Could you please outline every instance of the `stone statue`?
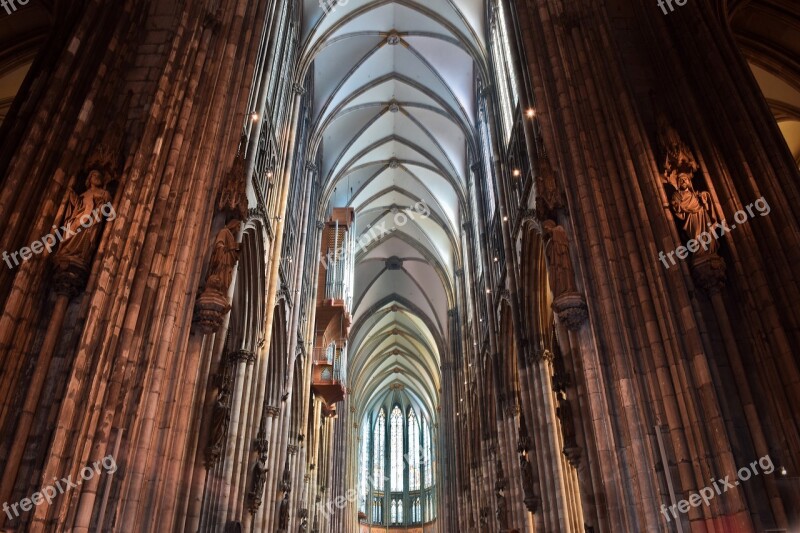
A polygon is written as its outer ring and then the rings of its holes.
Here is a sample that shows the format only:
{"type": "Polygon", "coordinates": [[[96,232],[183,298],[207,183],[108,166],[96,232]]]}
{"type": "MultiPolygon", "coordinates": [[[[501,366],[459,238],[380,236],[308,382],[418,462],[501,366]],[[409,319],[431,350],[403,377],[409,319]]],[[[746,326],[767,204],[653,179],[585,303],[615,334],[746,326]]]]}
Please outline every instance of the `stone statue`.
{"type": "Polygon", "coordinates": [[[268,467],[266,463],[267,457],[265,454],[261,454],[253,468],[253,487],[250,496],[251,502],[250,509],[253,514],[257,512],[262,502],[265,484],[266,484],[268,467]]]}
{"type": "MultiPolygon", "coordinates": [[[[659,113],[658,117],[659,131],[659,141],[665,156],[663,182],[670,185],[676,191],[671,194],[670,203],[672,211],[677,218],[683,222],[682,227],[689,239],[698,239],[700,234],[709,230],[709,225],[713,225],[717,220],[710,194],[705,191],[695,191],[692,182],[693,174],[700,168],[690,148],[682,139],[665,115],[659,113]]],[[[703,248],[695,252],[695,256],[699,256],[716,253],[717,245],[715,238],[707,250],[703,248]]]]}
{"type": "Polygon", "coordinates": [[[559,400],[559,406],[557,409],[557,415],[561,422],[561,426],[564,439],[564,447],[571,447],[576,445],[574,423],[571,405],[570,401],[564,397],[559,400]]]}
{"type": "Polygon", "coordinates": [[[279,511],[279,531],[285,533],[288,531],[289,511],[289,493],[287,492],[284,497],[280,504],[279,511]]]}
{"type": "Polygon", "coordinates": [[[291,477],[291,471],[290,471],[288,458],[287,458],[282,478],[281,490],[287,493],[291,491],[292,480],[291,477]]]}
{"type": "Polygon", "coordinates": [[[508,529],[507,510],[507,506],[506,499],[504,495],[504,491],[501,489],[496,491],[497,507],[496,514],[499,525],[501,531],[504,531],[508,529]]]}
{"type": "Polygon", "coordinates": [[[538,510],[539,500],[535,493],[533,468],[531,463],[524,454],[520,454],[520,468],[522,480],[524,500],[523,500],[529,512],[534,513],[538,510]]]}
{"type": "Polygon", "coordinates": [[[231,284],[233,276],[233,270],[238,257],[238,247],[236,237],[241,223],[237,220],[232,220],[223,228],[218,233],[215,239],[214,246],[209,265],[209,271],[206,284],[206,290],[212,290],[222,294],[227,294],[231,284]]]}
{"type": "Polygon", "coordinates": [[[68,204],[63,220],[64,232],[64,239],[55,255],[56,264],[62,267],[71,263],[77,263],[87,269],[99,231],[100,207],[111,202],[111,195],[104,187],[103,171],[93,168],[89,172],[86,181],[86,191],[78,196],[71,188],[68,192],[68,204]]]}
{"type": "MultiPolygon", "coordinates": [[[[682,228],[689,239],[697,240],[702,233],[709,232],[709,227],[713,225],[717,220],[709,192],[703,191],[695,191],[692,184],[692,174],[687,170],[682,170],[677,174],[676,191],[671,195],[670,204],[674,215],[683,222],[682,228]]],[[[702,247],[695,252],[696,256],[715,252],[717,248],[717,241],[713,239],[707,251],[702,247]]]]}
{"type": "Polygon", "coordinates": [[[555,298],[567,293],[576,293],[577,289],[574,280],[574,271],[569,252],[569,240],[565,229],[548,218],[542,225],[545,243],[545,250],[550,286],[555,298]]]}
{"type": "Polygon", "coordinates": [[[520,460],[520,467],[522,479],[523,488],[526,495],[533,492],[534,483],[532,466],[531,464],[524,455],[520,454],[519,458],[520,460]]]}
{"type": "Polygon", "coordinates": [[[223,389],[220,392],[215,403],[212,416],[211,435],[208,451],[207,465],[212,466],[218,461],[225,446],[225,440],[231,416],[228,401],[227,391],[223,389]]]}

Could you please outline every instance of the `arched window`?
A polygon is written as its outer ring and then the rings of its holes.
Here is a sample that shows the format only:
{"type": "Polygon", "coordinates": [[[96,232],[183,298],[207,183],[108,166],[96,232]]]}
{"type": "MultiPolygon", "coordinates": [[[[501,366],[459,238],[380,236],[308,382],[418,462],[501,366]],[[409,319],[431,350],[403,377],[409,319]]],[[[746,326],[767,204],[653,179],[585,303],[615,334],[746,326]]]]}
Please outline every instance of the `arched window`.
{"type": "Polygon", "coordinates": [[[432,457],[431,453],[432,439],[430,416],[424,405],[417,404],[407,393],[392,390],[387,397],[364,415],[361,431],[354,432],[361,440],[358,450],[361,454],[358,472],[359,478],[360,511],[365,513],[375,527],[404,526],[435,520],[435,513],[429,507],[435,499],[436,488],[434,482],[432,457]]]}
{"type": "Polygon", "coordinates": [[[391,446],[390,450],[391,460],[390,486],[392,491],[403,491],[403,415],[398,405],[392,411],[390,419],[391,429],[391,446]]]}
{"type": "Polygon", "coordinates": [[[368,423],[362,425],[361,444],[360,494],[360,501],[359,510],[366,514],[366,505],[368,493],[369,459],[369,449],[370,427],[368,423]]]}
{"type": "Polygon", "coordinates": [[[410,409],[408,417],[408,438],[409,442],[408,449],[409,479],[409,486],[410,490],[415,491],[420,489],[420,434],[419,425],[414,410],[410,409]]]}
{"type": "Polygon", "coordinates": [[[375,426],[374,435],[375,438],[373,446],[373,480],[376,490],[384,490],[384,465],[386,416],[382,408],[378,415],[375,426]]]}
{"type": "Polygon", "coordinates": [[[426,489],[430,487],[433,483],[431,452],[431,440],[430,427],[426,418],[423,427],[423,461],[425,473],[425,480],[424,484],[426,489]]]}
{"type": "Polygon", "coordinates": [[[503,0],[498,0],[497,8],[494,13],[491,36],[491,45],[496,81],[500,103],[505,143],[509,141],[514,121],[514,114],[519,100],[516,75],[508,32],[506,25],[506,17],[503,0]]]}

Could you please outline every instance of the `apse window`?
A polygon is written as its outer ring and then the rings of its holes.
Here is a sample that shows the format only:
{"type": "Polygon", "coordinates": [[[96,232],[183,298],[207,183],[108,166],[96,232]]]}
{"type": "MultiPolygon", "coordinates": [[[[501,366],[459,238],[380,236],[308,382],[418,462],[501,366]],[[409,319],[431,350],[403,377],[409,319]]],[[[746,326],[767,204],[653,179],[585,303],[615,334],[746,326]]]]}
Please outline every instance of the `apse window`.
{"type": "Polygon", "coordinates": [[[431,522],[436,519],[434,478],[433,471],[435,467],[432,455],[432,439],[430,417],[427,409],[404,391],[393,390],[380,404],[373,407],[362,422],[359,493],[363,516],[367,516],[366,502],[372,502],[370,520],[373,525],[390,526],[408,526],[431,522]]]}

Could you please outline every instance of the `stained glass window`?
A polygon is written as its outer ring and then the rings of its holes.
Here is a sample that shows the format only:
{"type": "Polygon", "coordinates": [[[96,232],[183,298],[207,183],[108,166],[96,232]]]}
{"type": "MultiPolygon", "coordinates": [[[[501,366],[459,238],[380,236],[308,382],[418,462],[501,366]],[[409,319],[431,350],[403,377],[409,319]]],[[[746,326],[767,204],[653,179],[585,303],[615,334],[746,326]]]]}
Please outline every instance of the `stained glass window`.
{"type": "Polygon", "coordinates": [[[390,450],[391,460],[391,464],[390,483],[392,491],[403,491],[403,415],[399,406],[395,406],[391,414],[390,420],[391,428],[391,446],[390,450]]]}
{"type": "Polygon", "coordinates": [[[360,511],[366,513],[366,501],[368,493],[369,459],[369,440],[370,434],[369,427],[369,423],[362,424],[361,447],[360,492],[360,511]]]}
{"type": "Polygon", "coordinates": [[[408,416],[408,434],[409,444],[408,448],[409,468],[409,484],[412,491],[420,489],[420,452],[419,425],[414,410],[411,409],[408,416]]]}
{"type": "Polygon", "coordinates": [[[384,410],[381,409],[377,418],[374,431],[375,439],[373,445],[373,476],[376,490],[384,490],[384,467],[386,418],[384,410]]]}
{"type": "Polygon", "coordinates": [[[513,63],[513,58],[506,23],[505,13],[502,0],[499,0],[492,31],[492,54],[500,103],[503,127],[506,143],[510,138],[513,122],[513,116],[519,99],[517,85],[517,78],[513,63]]]}
{"type": "Polygon", "coordinates": [[[433,510],[429,508],[435,496],[432,455],[432,427],[426,411],[420,406],[412,403],[409,398],[399,395],[378,405],[364,417],[362,429],[358,434],[361,441],[357,448],[361,455],[358,472],[359,510],[367,513],[372,525],[384,527],[409,525],[429,522],[428,515],[435,516],[433,510]]]}
{"type": "Polygon", "coordinates": [[[423,425],[423,462],[425,470],[425,488],[429,488],[433,483],[431,453],[431,442],[430,427],[426,418],[423,425]]]}

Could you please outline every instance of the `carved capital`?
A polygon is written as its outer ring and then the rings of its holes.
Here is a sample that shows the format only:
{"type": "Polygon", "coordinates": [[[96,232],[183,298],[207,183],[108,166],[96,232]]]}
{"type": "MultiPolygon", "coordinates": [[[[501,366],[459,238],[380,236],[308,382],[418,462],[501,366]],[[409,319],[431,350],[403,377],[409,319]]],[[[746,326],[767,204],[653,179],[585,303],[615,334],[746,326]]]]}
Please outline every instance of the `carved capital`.
{"type": "Polygon", "coordinates": [[[274,418],[278,417],[280,413],[280,408],[278,407],[272,406],[269,406],[265,407],[265,414],[270,417],[274,418]]]}

